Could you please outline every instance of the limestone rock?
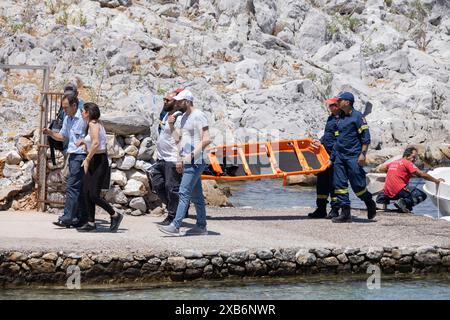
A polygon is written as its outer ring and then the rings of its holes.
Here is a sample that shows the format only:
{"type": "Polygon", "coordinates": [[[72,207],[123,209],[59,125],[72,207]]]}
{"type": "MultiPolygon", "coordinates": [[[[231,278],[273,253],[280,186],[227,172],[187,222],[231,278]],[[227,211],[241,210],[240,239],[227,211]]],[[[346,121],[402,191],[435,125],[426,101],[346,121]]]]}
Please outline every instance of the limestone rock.
{"type": "Polygon", "coordinates": [[[121,170],[113,169],[111,171],[111,181],[115,184],[120,185],[118,186],[124,187],[127,183],[127,176],[125,172],[121,170]]]}
{"type": "Polygon", "coordinates": [[[143,183],[139,181],[133,179],[129,179],[127,183],[124,190],[123,191],[125,195],[130,196],[136,196],[141,197],[147,194],[147,191],[143,183]]]}
{"type": "Polygon", "coordinates": [[[309,250],[305,249],[300,249],[296,254],[296,262],[301,266],[309,266],[314,265],[317,259],[315,255],[314,254],[309,252],[309,250]]]}
{"type": "Polygon", "coordinates": [[[6,163],[9,165],[17,165],[23,160],[17,151],[11,151],[7,154],[6,159],[6,163]]]}
{"type": "Polygon", "coordinates": [[[132,145],[130,145],[126,147],[124,151],[126,152],[124,153],[133,157],[136,157],[137,156],[139,151],[136,146],[132,145]]]}
{"type": "Polygon", "coordinates": [[[125,157],[120,159],[116,162],[117,166],[118,169],[123,170],[129,170],[134,166],[136,162],[136,158],[132,157],[134,156],[126,155],[125,157]]]}
{"type": "Polygon", "coordinates": [[[114,159],[122,158],[125,154],[124,150],[123,149],[117,141],[116,137],[115,135],[107,134],[107,147],[108,157],[114,159]]]}
{"type": "Polygon", "coordinates": [[[128,199],[122,190],[119,186],[114,186],[108,190],[105,196],[105,200],[111,203],[116,204],[128,204],[128,199]]]}
{"type": "Polygon", "coordinates": [[[144,213],[147,211],[147,207],[145,202],[143,198],[142,197],[132,198],[129,204],[130,207],[136,209],[137,209],[144,213]]]}
{"type": "Polygon", "coordinates": [[[137,157],[138,160],[148,161],[152,159],[153,158],[153,154],[156,149],[155,145],[150,137],[146,137],[141,143],[137,157]]]}
{"type": "Polygon", "coordinates": [[[145,119],[141,116],[133,115],[131,116],[112,117],[108,116],[102,117],[102,121],[104,125],[107,132],[115,133],[115,134],[127,136],[128,135],[135,135],[143,133],[147,133],[149,130],[149,126],[145,119]]]}

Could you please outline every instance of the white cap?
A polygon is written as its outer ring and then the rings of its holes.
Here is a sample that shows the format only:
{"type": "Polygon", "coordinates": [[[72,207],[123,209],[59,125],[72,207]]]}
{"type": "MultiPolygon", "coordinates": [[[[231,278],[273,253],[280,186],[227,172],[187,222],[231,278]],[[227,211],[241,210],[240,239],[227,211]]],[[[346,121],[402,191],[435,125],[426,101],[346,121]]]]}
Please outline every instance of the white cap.
{"type": "Polygon", "coordinates": [[[174,99],[178,101],[183,100],[187,100],[193,102],[194,98],[192,93],[188,90],[187,91],[186,89],[182,91],[175,96],[174,99]]]}

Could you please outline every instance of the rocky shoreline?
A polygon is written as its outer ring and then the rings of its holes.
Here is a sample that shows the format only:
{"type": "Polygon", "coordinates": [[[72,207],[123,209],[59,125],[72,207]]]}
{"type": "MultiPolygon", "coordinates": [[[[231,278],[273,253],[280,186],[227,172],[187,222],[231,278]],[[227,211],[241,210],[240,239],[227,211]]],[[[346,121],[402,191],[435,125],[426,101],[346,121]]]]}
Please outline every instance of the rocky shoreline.
{"type": "Polygon", "coordinates": [[[70,271],[79,270],[82,283],[105,284],[124,283],[128,282],[177,281],[200,279],[228,279],[232,277],[273,277],[293,275],[342,274],[365,274],[370,265],[378,266],[383,274],[415,274],[446,273],[450,272],[450,247],[423,246],[417,247],[345,248],[292,248],[251,250],[241,249],[231,251],[213,250],[202,251],[190,250],[179,252],[166,251],[154,252],[132,252],[124,253],[102,252],[81,253],[71,252],[30,252],[4,251],[0,253],[0,286],[39,284],[64,285],[71,274],[67,272],[69,266],[76,266],[80,269],[71,267],[70,271]]]}

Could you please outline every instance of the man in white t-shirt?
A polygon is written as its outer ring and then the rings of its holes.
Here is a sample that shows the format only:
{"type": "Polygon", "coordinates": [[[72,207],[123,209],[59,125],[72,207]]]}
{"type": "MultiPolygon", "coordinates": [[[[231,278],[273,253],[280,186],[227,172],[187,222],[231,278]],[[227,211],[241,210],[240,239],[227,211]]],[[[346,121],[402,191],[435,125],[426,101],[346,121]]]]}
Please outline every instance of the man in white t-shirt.
{"type": "Polygon", "coordinates": [[[183,174],[179,190],[179,202],[176,213],[175,219],[167,226],[163,226],[159,227],[160,231],[167,234],[176,236],[181,235],[179,231],[184,217],[190,201],[195,205],[197,216],[196,226],[185,233],[187,235],[207,235],[206,222],[206,213],[205,204],[201,181],[201,175],[206,167],[204,150],[211,142],[207,117],[204,113],[193,106],[193,96],[191,92],[186,89],[173,98],[179,102],[178,110],[184,113],[181,119],[176,119],[173,115],[169,116],[168,121],[176,141],[180,141],[178,159],[176,166],[177,171],[183,174]]]}
{"type": "Polygon", "coordinates": [[[152,188],[161,200],[166,206],[168,214],[166,218],[158,224],[165,226],[169,225],[175,217],[179,199],[178,194],[182,174],[176,171],[176,166],[178,155],[178,150],[177,143],[174,138],[170,127],[167,121],[168,117],[176,111],[174,97],[179,93],[175,92],[171,92],[165,96],[163,110],[165,114],[161,122],[159,136],[156,145],[156,163],[152,166],[151,175],[152,188]]]}

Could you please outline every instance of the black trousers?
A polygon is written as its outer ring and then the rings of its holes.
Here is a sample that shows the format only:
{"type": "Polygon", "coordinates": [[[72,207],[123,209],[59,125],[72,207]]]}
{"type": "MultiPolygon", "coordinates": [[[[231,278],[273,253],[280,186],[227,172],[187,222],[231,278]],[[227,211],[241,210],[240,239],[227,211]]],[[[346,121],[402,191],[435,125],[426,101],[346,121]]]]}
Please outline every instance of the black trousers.
{"type": "Polygon", "coordinates": [[[333,180],[333,165],[324,171],[317,174],[317,179],[316,192],[317,194],[316,203],[318,207],[322,206],[326,206],[328,197],[330,197],[330,202],[332,207],[335,207],[336,203],[336,196],[334,191],[333,180]]]}
{"type": "Polygon", "coordinates": [[[91,160],[89,165],[88,172],[84,176],[83,190],[87,213],[89,222],[95,222],[95,206],[98,205],[106,211],[111,215],[114,215],[115,211],[110,204],[100,197],[101,190],[104,178],[107,173],[108,167],[108,160],[106,152],[101,154],[95,154],[91,160]]]}
{"type": "Polygon", "coordinates": [[[179,197],[178,193],[182,177],[182,175],[176,171],[176,163],[172,162],[168,162],[163,160],[157,160],[156,164],[153,166],[151,174],[151,179],[153,191],[156,193],[161,200],[166,206],[168,213],[168,218],[172,220],[175,218],[177,207],[178,207],[179,197]]]}
{"type": "Polygon", "coordinates": [[[405,188],[401,190],[400,189],[399,193],[392,198],[390,198],[382,192],[376,197],[376,202],[382,204],[389,204],[391,200],[396,200],[403,199],[405,202],[408,209],[412,211],[412,207],[426,200],[427,196],[424,192],[417,188],[407,189],[409,188],[405,188]]]}

